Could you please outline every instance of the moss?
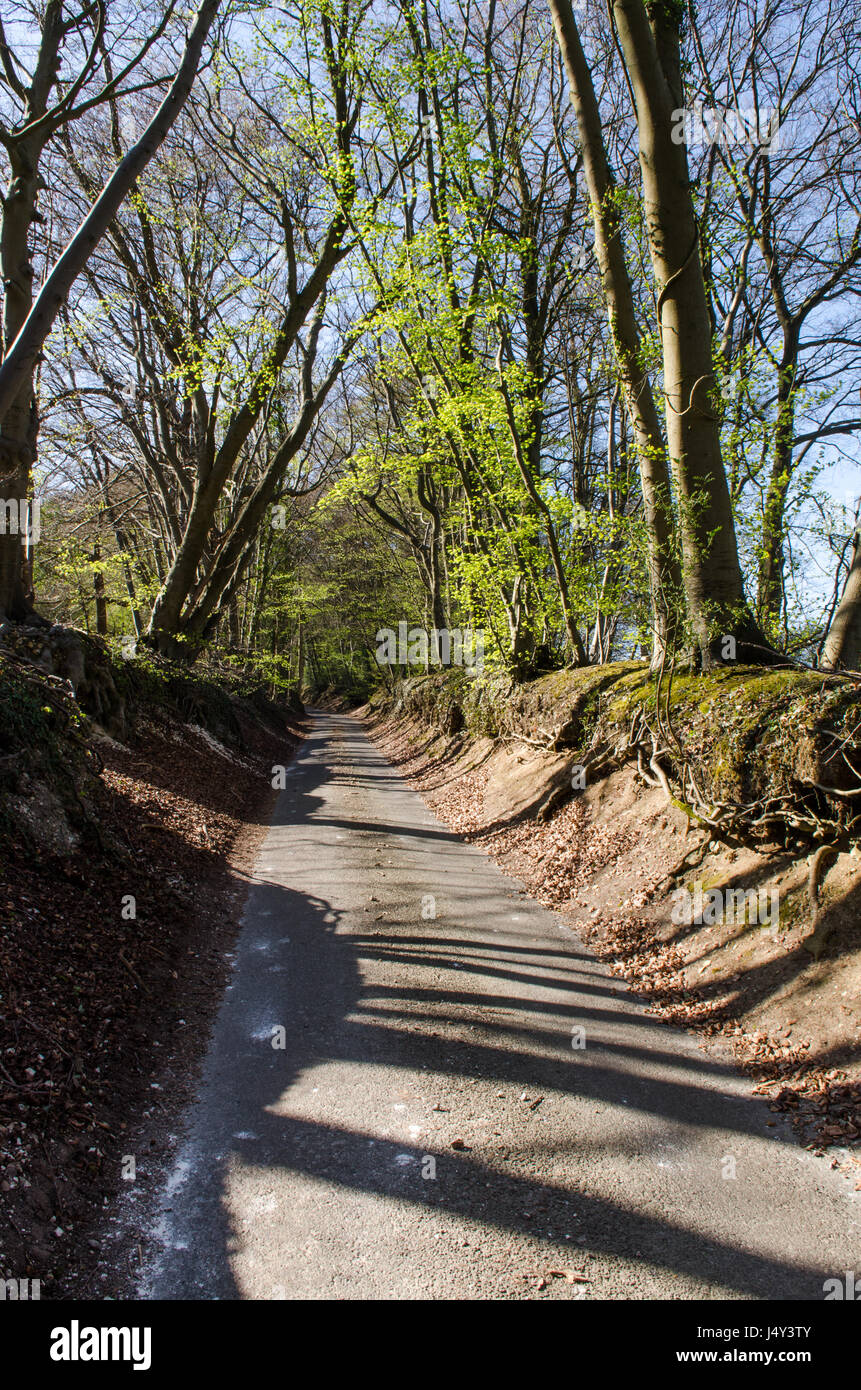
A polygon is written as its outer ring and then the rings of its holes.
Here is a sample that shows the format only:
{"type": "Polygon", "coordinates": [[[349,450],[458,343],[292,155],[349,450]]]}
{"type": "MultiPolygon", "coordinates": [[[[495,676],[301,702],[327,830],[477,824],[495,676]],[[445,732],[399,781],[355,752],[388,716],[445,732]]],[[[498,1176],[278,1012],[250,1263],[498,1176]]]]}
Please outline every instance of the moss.
{"type": "MultiPolygon", "coordinates": [[[[403,702],[405,710],[442,729],[449,727],[453,706],[462,709],[465,729],[472,735],[516,736],[568,750],[581,758],[600,743],[616,745],[627,736],[638,710],[655,727],[669,723],[671,747],[678,743],[704,797],[714,803],[748,805],[779,797],[788,803],[810,796],[812,782],[848,790],[858,784],[845,760],[861,771],[861,688],[855,681],[803,671],[735,666],[701,674],[682,672],[658,681],[643,662],[619,662],[612,665],[549,673],[519,686],[503,678],[472,679],[461,672],[436,673],[409,683],[403,702]]],[[[695,809],[681,796],[673,802],[689,818],[698,820],[695,809]]],[[[830,808],[845,816],[849,802],[831,797],[830,808]]]]}

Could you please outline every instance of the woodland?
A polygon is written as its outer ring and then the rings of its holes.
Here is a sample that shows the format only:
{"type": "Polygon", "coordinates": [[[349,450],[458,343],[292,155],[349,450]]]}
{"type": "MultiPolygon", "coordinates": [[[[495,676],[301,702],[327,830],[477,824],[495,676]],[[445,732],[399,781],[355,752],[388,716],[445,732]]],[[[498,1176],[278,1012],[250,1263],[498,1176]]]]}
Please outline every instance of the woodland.
{"type": "Polygon", "coordinates": [[[519,681],[544,671],[644,657],[653,668],[708,669],[729,662],[855,671],[861,664],[861,554],[857,545],[861,353],[861,24],[856,0],[742,0],[694,5],[675,0],[512,0],[266,4],[205,0],[195,17],[177,4],[6,0],[0,32],[0,156],[3,166],[0,484],[7,526],[0,538],[0,605],[6,625],[57,625],[101,637],[119,655],[197,661],[205,651],[261,671],[267,680],[361,695],[405,672],[375,659],[381,627],[481,631],[489,668],[519,681]]]}

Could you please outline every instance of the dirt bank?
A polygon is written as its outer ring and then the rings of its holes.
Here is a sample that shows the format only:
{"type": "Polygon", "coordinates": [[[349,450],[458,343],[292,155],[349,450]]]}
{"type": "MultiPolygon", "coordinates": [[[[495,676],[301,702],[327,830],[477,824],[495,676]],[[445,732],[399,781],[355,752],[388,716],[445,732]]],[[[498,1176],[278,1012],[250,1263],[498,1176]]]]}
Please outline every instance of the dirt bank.
{"type": "MultiPolygon", "coordinates": [[[[518,727],[491,738],[452,720],[447,705],[427,692],[421,701],[402,700],[397,711],[382,703],[363,711],[370,732],[442,820],[485,851],[542,902],[560,912],[576,933],[664,1020],[697,1030],[708,1048],[733,1057],[775,1108],[791,1112],[801,1142],[861,1172],[861,862],[856,843],[819,858],[816,913],[809,894],[814,844],[728,843],[700,824],[662,786],[649,785],[631,761],[582,783],[583,752],[542,737],[548,721],[517,714],[518,727]],[[723,904],[727,911],[698,911],[701,902],[723,904]]],[[[786,763],[799,755],[797,746],[779,751],[786,763]]]]}
{"type": "Polygon", "coordinates": [[[229,712],[230,747],[196,721],[207,714],[199,700],[190,723],[173,704],[138,702],[122,743],[85,720],[76,725],[73,696],[37,673],[3,668],[2,726],[8,757],[18,759],[15,787],[6,787],[3,801],[0,903],[0,1278],[40,1279],[42,1297],[88,1296],[112,1289],[112,1274],[98,1269],[104,1254],[103,1218],[118,1191],[143,1183],[169,1140],[171,1122],[189,1093],[223,986],[244,887],[244,873],[265,830],[273,798],[272,765],[286,762],[302,733],[296,713],[255,707],[213,688],[213,703],[229,712]],[[41,709],[56,726],[29,751],[22,731],[37,721],[41,709]]]}

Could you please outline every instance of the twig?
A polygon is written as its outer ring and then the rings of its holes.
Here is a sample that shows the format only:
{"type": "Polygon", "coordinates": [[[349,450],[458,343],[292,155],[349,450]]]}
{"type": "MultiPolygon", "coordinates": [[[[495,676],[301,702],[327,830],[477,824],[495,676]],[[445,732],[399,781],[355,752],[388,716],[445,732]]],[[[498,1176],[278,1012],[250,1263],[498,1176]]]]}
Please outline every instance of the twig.
{"type": "Polygon", "coordinates": [[[127,960],[120,950],[118,956],[120,960],[125,966],[136,982],[143,991],[149,994],[149,991],[137,973],[127,960]]]}
{"type": "Polygon", "coordinates": [[[21,1015],[21,1021],[40,1033],[51,1041],[53,1045],[57,1047],[60,1052],[67,1057],[71,1059],[71,1055],[54,1037],[50,1032],[34,1022],[25,1015],[21,1015]]]}

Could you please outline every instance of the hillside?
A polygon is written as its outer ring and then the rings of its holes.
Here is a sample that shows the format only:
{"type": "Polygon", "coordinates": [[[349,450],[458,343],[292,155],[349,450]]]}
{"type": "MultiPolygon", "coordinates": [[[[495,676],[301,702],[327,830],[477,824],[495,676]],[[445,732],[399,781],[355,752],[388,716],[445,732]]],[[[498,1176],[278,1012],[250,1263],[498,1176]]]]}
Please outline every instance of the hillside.
{"type": "MultiPolygon", "coordinates": [[[[189,1091],[227,975],[247,873],[273,803],[272,766],[287,761],[301,734],[301,705],[289,694],[271,701],[262,685],[225,669],[191,673],[161,659],[131,663],[112,657],[107,647],[66,630],[51,634],[52,664],[65,667],[68,652],[79,653],[78,686],[23,657],[20,632],[13,649],[0,648],[0,1181],[0,1276],[40,1278],[46,1298],[55,1286],[86,1287],[99,1253],[98,1228],[104,1206],[123,1187],[121,1156],[127,1151],[152,1164],[164,1150],[171,1119],[189,1091]]],[[[26,640],[44,656],[45,634],[34,630],[26,640]]]]}

